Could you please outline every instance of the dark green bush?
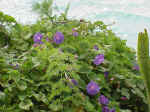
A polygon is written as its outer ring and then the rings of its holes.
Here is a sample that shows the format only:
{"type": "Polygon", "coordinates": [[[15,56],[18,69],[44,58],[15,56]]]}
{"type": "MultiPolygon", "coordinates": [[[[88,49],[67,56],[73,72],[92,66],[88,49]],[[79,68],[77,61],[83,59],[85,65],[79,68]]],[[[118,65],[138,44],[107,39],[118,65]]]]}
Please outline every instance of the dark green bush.
{"type": "Polygon", "coordinates": [[[108,97],[109,101],[108,108],[114,108],[118,112],[146,112],[145,87],[144,89],[143,78],[139,74],[139,72],[133,69],[136,62],[135,51],[132,49],[126,46],[126,41],[119,38],[110,30],[108,30],[106,25],[101,21],[97,21],[93,23],[89,21],[69,20],[63,14],[58,17],[54,16],[50,18],[48,17],[41,18],[36,24],[30,25],[19,25],[19,27],[12,28],[10,33],[13,39],[9,42],[16,42],[11,45],[9,52],[2,47],[0,53],[0,110],[2,112],[101,112],[103,106],[98,101],[99,96],[102,94],[108,97]],[[90,81],[94,81],[100,86],[100,91],[96,96],[91,96],[88,94],[86,89],[87,85],[90,81]],[[60,44],[54,44],[53,37],[57,31],[62,32],[64,36],[64,41],[60,44]],[[32,46],[36,44],[33,41],[34,33],[40,32],[43,36],[42,40],[43,44],[37,44],[37,46],[32,46]],[[97,54],[104,54],[104,62],[97,66],[92,62],[97,54]],[[74,27],[78,33],[78,36],[73,36],[74,31],[71,31],[74,27]],[[78,84],[74,86],[72,79],[76,80],[78,84]],[[105,72],[109,72],[108,78],[104,76],[105,72]],[[99,50],[92,48],[96,45],[98,46],[99,50]],[[124,100],[121,98],[127,98],[124,100]]]}

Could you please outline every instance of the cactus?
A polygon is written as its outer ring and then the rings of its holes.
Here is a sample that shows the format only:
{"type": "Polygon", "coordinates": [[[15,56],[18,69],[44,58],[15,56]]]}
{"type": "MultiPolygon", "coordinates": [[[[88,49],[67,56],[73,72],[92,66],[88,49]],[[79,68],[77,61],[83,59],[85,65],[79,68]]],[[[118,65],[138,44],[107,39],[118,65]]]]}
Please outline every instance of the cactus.
{"type": "Polygon", "coordinates": [[[147,100],[149,111],[147,112],[150,112],[150,66],[149,51],[149,40],[147,31],[145,28],[144,33],[140,32],[138,35],[138,44],[137,48],[138,62],[140,68],[140,72],[141,72],[144,78],[145,85],[147,93],[147,100]]]}

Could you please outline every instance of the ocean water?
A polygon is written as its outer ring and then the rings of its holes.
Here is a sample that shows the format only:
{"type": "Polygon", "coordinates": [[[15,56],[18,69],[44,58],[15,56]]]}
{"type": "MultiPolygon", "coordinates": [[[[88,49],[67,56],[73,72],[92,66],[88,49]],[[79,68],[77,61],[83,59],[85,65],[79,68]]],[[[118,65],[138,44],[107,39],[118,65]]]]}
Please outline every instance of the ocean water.
{"type": "MultiPolygon", "coordinates": [[[[116,23],[111,27],[114,32],[123,39],[127,40],[127,45],[136,49],[137,40],[137,36],[138,32],[140,32],[144,30],[144,28],[147,28],[150,36],[150,0],[54,0],[54,5],[58,6],[59,10],[55,11],[55,14],[59,14],[64,11],[68,3],[70,3],[70,9],[68,13],[68,17],[71,18],[75,18],[79,19],[82,18],[93,21],[97,20],[101,20],[105,22],[105,24],[110,24],[114,22],[116,23]]],[[[41,1],[42,0],[0,0],[0,11],[2,11],[14,17],[20,22],[26,24],[34,23],[38,18],[38,14],[32,11],[32,7],[33,3],[41,1]]]]}

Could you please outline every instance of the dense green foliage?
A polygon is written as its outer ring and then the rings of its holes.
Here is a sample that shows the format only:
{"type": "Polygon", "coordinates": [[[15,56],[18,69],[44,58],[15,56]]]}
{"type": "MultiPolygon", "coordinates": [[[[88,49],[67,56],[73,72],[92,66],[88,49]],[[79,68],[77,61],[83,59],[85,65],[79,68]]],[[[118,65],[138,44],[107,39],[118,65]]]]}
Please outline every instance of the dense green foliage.
{"type": "MultiPolygon", "coordinates": [[[[135,51],[132,49],[126,46],[126,41],[119,38],[110,30],[108,30],[106,25],[101,21],[92,22],[83,20],[68,20],[66,16],[67,12],[59,16],[42,16],[35,24],[27,25],[16,24],[7,29],[8,25],[1,27],[6,31],[0,31],[2,32],[0,36],[6,38],[9,34],[10,39],[8,44],[1,46],[0,51],[0,111],[5,112],[101,112],[102,105],[97,100],[101,93],[109,98],[109,108],[115,108],[117,112],[146,112],[146,99],[143,77],[135,70],[133,68],[136,63],[135,51]],[[87,84],[93,80],[100,86],[100,93],[94,96],[88,95],[86,89],[87,84]],[[53,36],[58,31],[64,33],[64,42],[58,45],[53,42],[53,36]],[[34,47],[33,37],[36,32],[40,32],[44,36],[42,40],[44,43],[34,47]],[[104,62],[97,66],[92,63],[97,54],[104,54],[104,62]],[[72,35],[72,28],[75,28],[78,33],[76,37],[72,35]],[[75,85],[71,82],[71,79],[75,79],[79,84],[75,85]],[[105,72],[109,72],[107,79],[104,75],[105,72]],[[99,50],[92,48],[96,45],[98,46],[99,50]],[[126,100],[122,100],[122,96],[126,98],[126,100]],[[49,41],[46,41],[47,36],[49,41]]],[[[11,22],[15,20],[10,17],[0,21],[11,22]]],[[[1,13],[0,18],[5,16],[1,13]]],[[[8,40],[4,40],[4,42],[8,42],[8,40]]]]}
{"type": "Polygon", "coordinates": [[[14,18],[10,16],[6,15],[1,12],[0,13],[0,37],[1,35],[0,43],[0,47],[7,45],[10,41],[10,36],[9,35],[10,31],[9,31],[12,26],[16,24],[16,22],[14,18]]]}
{"type": "Polygon", "coordinates": [[[147,93],[147,98],[148,96],[147,100],[149,105],[149,112],[150,112],[150,79],[149,81],[150,74],[149,69],[150,71],[150,66],[149,51],[149,39],[148,34],[146,28],[143,34],[141,31],[138,36],[138,60],[140,68],[141,73],[144,75],[145,87],[146,85],[147,93]]]}

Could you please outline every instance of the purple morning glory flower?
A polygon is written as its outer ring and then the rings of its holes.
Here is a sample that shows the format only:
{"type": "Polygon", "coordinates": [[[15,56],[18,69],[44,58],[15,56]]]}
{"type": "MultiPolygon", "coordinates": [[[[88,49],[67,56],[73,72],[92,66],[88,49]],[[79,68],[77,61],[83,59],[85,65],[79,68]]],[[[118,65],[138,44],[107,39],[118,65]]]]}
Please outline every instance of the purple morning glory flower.
{"type": "Polygon", "coordinates": [[[71,81],[74,85],[78,85],[78,82],[74,79],[71,80],[71,81]]]}
{"type": "Polygon", "coordinates": [[[115,112],[115,109],[112,109],[108,112],[115,112]]]}
{"type": "Polygon", "coordinates": [[[38,32],[34,35],[33,39],[35,44],[36,43],[43,44],[42,40],[43,36],[40,32],[38,32]]]}
{"type": "Polygon", "coordinates": [[[78,32],[73,32],[73,36],[76,37],[78,36],[78,32]]]}
{"type": "Polygon", "coordinates": [[[109,108],[106,106],[105,105],[102,109],[102,112],[109,112],[109,108]]]}
{"type": "Polygon", "coordinates": [[[105,79],[106,78],[107,78],[109,74],[109,72],[104,72],[105,79]]]}
{"type": "Polygon", "coordinates": [[[90,82],[89,82],[86,88],[87,89],[87,93],[90,95],[96,95],[100,90],[99,86],[97,85],[98,84],[93,81],[92,81],[90,82]]]}
{"type": "Polygon", "coordinates": [[[137,70],[138,71],[139,70],[139,66],[137,65],[136,64],[133,68],[133,70],[137,70]]]}
{"type": "Polygon", "coordinates": [[[95,58],[93,62],[94,62],[95,65],[97,65],[101,64],[104,60],[104,55],[102,54],[98,54],[95,58]]]}
{"type": "Polygon", "coordinates": [[[72,30],[73,34],[73,36],[77,37],[78,36],[78,32],[73,28],[72,30]]]}
{"type": "Polygon", "coordinates": [[[108,105],[109,101],[108,98],[103,95],[102,94],[99,98],[99,103],[101,103],[103,105],[108,105]]]}
{"type": "Polygon", "coordinates": [[[56,33],[53,38],[53,41],[57,44],[61,44],[64,40],[64,35],[60,32],[56,32],[56,33]]]}
{"type": "Polygon", "coordinates": [[[97,45],[94,45],[94,49],[96,50],[100,50],[99,49],[97,45]]]}

